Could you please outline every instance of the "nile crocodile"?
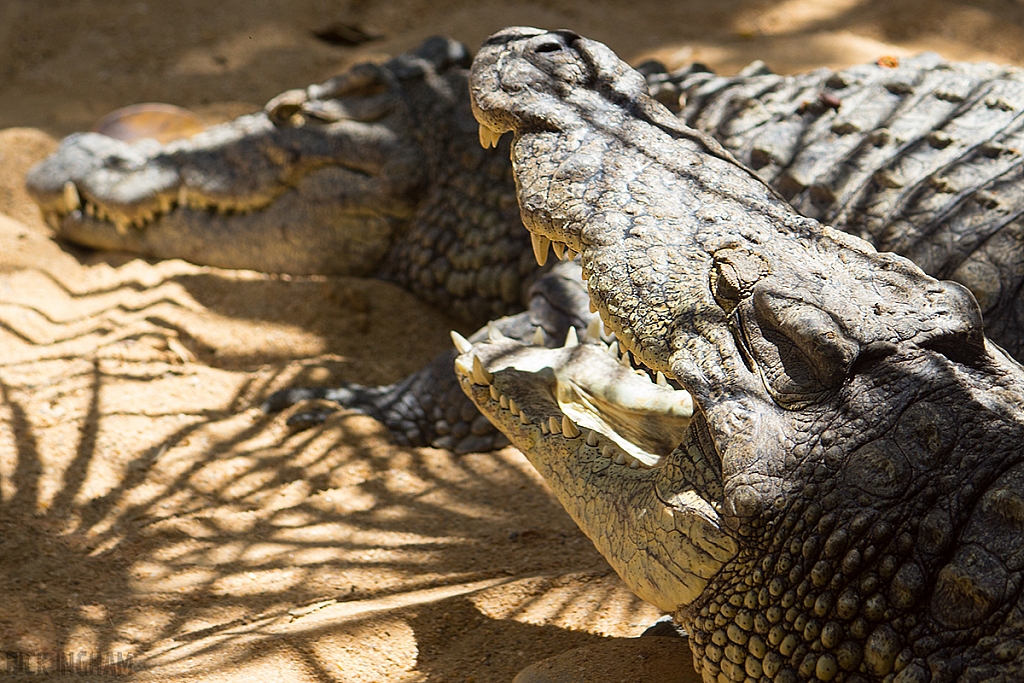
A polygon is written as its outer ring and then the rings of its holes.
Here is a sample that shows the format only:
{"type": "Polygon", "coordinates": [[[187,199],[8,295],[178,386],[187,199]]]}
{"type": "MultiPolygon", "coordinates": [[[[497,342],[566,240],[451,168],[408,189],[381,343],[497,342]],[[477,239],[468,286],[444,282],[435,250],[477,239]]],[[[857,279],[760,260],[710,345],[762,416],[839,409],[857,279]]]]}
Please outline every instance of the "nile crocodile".
{"type": "Polygon", "coordinates": [[[620,344],[650,375],[619,364],[590,334],[582,344],[572,334],[561,349],[542,349],[499,336],[473,346],[460,338],[456,372],[467,394],[531,460],[578,523],[637,594],[674,615],[690,634],[690,645],[704,681],[810,681],[918,683],[956,681],[1019,681],[1024,673],[1024,368],[984,337],[982,311],[966,287],[930,277],[910,261],[801,215],[711,138],[686,126],[648,95],[643,78],[602,45],[569,32],[512,27],[490,37],[475,59],[470,80],[474,109],[488,143],[512,131],[512,157],[523,221],[536,241],[579,253],[591,301],[620,344]]]}
{"type": "MultiPolygon", "coordinates": [[[[30,173],[27,185],[60,236],[94,247],[126,249],[157,257],[183,257],[200,263],[293,273],[376,274],[402,284],[421,297],[475,323],[521,308],[524,300],[544,303],[527,317],[535,325],[543,323],[551,340],[565,338],[561,322],[545,320],[548,298],[530,282],[536,273],[514,199],[514,187],[503,154],[482,155],[469,108],[466,84],[468,53],[456,42],[438,38],[383,65],[360,65],[328,82],[276,97],[261,112],[166,146],[143,142],[132,145],[92,133],[65,138],[58,152],[30,173]]],[[[737,157],[778,188],[798,210],[869,239],[877,248],[911,255],[929,274],[963,281],[983,303],[988,334],[1018,358],[1024,353],[1024,300],[1016,295],[1024,279],[1020,153],[1016,152],[1024,105],[1024,78],[1018,68],[945,62],[933,54],[912,59],[780,77],[755,64],[736,77],[719,77],[696,65],[671,74],[646,64],[647,82],[660,101],[686,104],[678,114],[689,124],[712,133],[737,157]]],[[[379,417],[400,441],[469,450],[491,447],[494,434],[466,402],[449,371],[452,356],[447,353],[421,372],[389,387],[292,390],[270,397],[267,408],[281,408],[307,397],[326,397],[379,417]]],[[[572,313],[583,331],[586,309],[572,313]]]]}

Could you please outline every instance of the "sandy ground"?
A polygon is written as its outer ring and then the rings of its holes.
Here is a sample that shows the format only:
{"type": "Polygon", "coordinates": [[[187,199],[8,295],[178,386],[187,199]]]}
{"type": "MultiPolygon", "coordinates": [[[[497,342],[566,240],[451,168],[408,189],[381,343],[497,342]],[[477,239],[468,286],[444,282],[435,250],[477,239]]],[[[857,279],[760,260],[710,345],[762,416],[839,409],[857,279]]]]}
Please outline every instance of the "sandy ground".
{"type": "Polygon", "coordinates": [[[270,391],[292,383],[389,382],[418,367],[445,346],[452,322],[388,283],[344,278],[284,278],[81,251],[54,243],[22,188],[23,173],[65,134],[87,128],[109,110],[138,101],[165,101],[190,108],[214,122],[254,109],[280,91],[326,78],[350,64],[404,51],[432,33],[447,33],[472,45],[509,23],[571,28],[607,43],[633,62],[655,55],[673,64],[696,58],[728,72],[760,57],[779,71],[842,65],[931,49],[955,59],[1024,62],[1024,5],[1007,1],[958,4],[918,0],[597,2],[550,0],[535,3],[387,0],[64,1],[4,0],[0,5],[0,322],[0,647],[33,667],[36,655],[56,652],[133,657],[129,681],[443,681],[507,683],[525,665],[556,653],[638,634],[659,613],[632,596],[558,506],[524,458],[513,449],[458,457],[443,450],[395,448],[372,419],[339,412],[318,429],[289,435],[282,416],[264,417],[253,406],[270,391]],[[354,48],[332,46],[311,35],[336,21],[380,31],[383,39],[354,48]]]}

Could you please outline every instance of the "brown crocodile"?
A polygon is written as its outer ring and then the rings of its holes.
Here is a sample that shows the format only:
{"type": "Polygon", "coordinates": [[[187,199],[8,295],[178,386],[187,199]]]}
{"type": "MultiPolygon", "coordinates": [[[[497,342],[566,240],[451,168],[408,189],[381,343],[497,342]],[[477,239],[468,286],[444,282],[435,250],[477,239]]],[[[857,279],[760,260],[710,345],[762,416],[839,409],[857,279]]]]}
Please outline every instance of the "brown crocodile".
{"type": "MultiPolygon", "coordinates": [[[[525,232],[521,228],[505,155],[482,154],[465,87],[469,53],[455,41],[437,38],[382,65],[360,65],[328,82],[275,97],[264,110],[170,145],[122,142],[94,134],[74,135],[28,176],[28,187],[61,237],[94,247],[131,250],[157,257],[181,257],[201,263],[294,273],[376,274],[396,282],[476,325],[535,301],[541,307],[526,316],[531,325],[543,324],[550,340],[565,338],[565,314],[548,321],[548,284],[564,299],[564,280],[538,283],[525,232]]],[[[949,63],[934,55],[791,76],[774,75],[756,63],[735,77],[719,77],[696,65],[671,74],[656,65],[644,65],[647,82],[659,100],[675,105],[684,100],[680,118],[711,133],[805,213],[867,238],[878,248],[911,256],[932,275],[955,279],[969,286],[983,304],[988,335],[1019,358],[1024,351],[1024,299],[1016,295],[1024,281],[1020,135],[1024,105],[1024,79],[1017,68],[982,64],[949,63]]],[[[495,434],[464,399],[450,372],[450,353],[416,374],[391,386],[296,389],[273,395],[266,406],[277,410],[310,396],[332,399],[380,418],[399,441],[471,451],[493,447],[495,434]]],[[[588,315],[585,308],[570,314],[581,333],[588,315]]],[[[292,419],[300,426],[323,416],[303,414],[292,419]]],[[[509,322],[529,338],[531,326],[509,322]]]]}
{"type": "Polygon", "coordinates": [[[911,262],[801,215],[711,138],[686,126],[648,95],[643,78],[602,45],[569,32],[512,27],[491,36],[475,59],[471,82],[474,109],[488,143],[511,131],[513,162],[523,220],[536,242],[578,252],[592,303],[621,346],[646,372],[624,367],[589,336],[583,344],[571,336],[561,350],[541,349],[499,337],[471,346],[460,340],[456,371],[468,395],[532,461],[574,518],[638,595],[672,613],[690,634],[690,645],[704,681],[808,681],[921,683],[1024,680],[1024,368],[984,336],[981,308],[964,286],[931,278],[911,262]]]}

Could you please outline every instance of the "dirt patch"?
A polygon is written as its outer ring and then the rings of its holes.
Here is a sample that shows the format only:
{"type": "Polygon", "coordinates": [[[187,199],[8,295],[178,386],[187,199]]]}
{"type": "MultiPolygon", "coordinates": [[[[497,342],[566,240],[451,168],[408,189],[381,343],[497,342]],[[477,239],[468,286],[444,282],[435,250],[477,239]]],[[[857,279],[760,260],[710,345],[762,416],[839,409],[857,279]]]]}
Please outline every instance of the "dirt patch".
{"type": "Polygon", "coordinates": [[[404,51],[431,34],[446,33],[476,46],[490,32],[511,23],[570,28],[605,42],[634,62],[654,55],[673,64],[696,58],[727,72],[759,57],[780,71],[840,65],[933,49],[953,59],[1024,60],[1023,7],[1014,3],[744,1],[631,3],[398,1],[121,2],[9,0],[0,14],[0,259],[0,646],[33,667],[38,653],[80,653],[133,657],[126,680],[231,681],[509,681],[519,669],[544,657],[637,634],[659,614],[631,595],[572,523],[525,460],[514,449],[458,457],[444,450],[395,448],[375,420],[339,411],[320,428],[290,435],[282,416],[266,417],[253,407],[270,391],[295,382],[390,382],[419,367],[446,346],[452,322],[391,284],[348,278],[283,278],[75,250],[55,243],[21,186],[26,169],[54,148],[56,137],[89,127],[108,110],[144,100],[185,106],[216,122],[256,108],[279,91],[321,80],[355,62],[404,51]],[[312,34],[334,22],[360,24],[384,38],[352,48],[326,44],[312,34]]]}

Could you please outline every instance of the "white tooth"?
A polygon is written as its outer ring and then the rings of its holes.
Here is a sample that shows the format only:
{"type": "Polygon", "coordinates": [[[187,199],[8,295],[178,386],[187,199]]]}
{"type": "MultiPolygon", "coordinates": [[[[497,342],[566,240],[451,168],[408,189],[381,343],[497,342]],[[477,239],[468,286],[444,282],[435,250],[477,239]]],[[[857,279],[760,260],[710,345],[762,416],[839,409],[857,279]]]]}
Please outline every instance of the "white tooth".
{"type": "Polygon", "coordinates": [[[548,422],[549,429],[551,433],[561,433],[561,423],[558,419],[553,416],[550,416],[548,422]]]}
{"type": "Polygon", "coordinates": [[[575,327],[570,326],[566,335],[565,341],[563,347],[566,348],[570,348],[578,346],[579,344],[578,336],[575,327]]]}
{"type": "Polygon", "coordinates": [[[506,340],[507,338],[501,331],[493,321],[490,321],[487,326],[488,330],[488,339],[492,342],[498,342],[506,340]]]}
{"type": "Polygon", "coordinates": [[[545,346],[545,335],[543,330],[541,327],[537,327],[534,332],[532,340],[532,344],[536,346],[545,346]]]}
{"type": "Polygon", "coordinates": [[[573,423],[569,417],[563,415],[561,425],[563,435],[568,438],[576,438],[580,436],[581,432],[577,426],[573,423]]]}
{"type": "Polygon", "coordinates": [[[510,409],[510,402],[505,395],[501,394],[498,398],[501,409],[510,409]]]}
{"type": "Polygon", "coordinates": [[[559,242],[552,242],[552,248],[556,256],[559,260],[563,260],[565,252],[565,245],[559,242]]]}
{"type": "Polygon", "coordinates": [[[620,452],[615,456],[614,462],[619,465],[624,465],[627,461],[627,457],[624,453],[620,452]]]}
{"type": "Polygon", "coordinates": [[[617,360],[619,360],[620,356],[618,342],[614,340],[608,347],[608,352],[611,356],[617,360]]]}
{"type": "Polygon", "coordinates": [[[575,251],[570,248],[567,248],[566,255],[566,260],[571,261],[575,260],[578,255],[575,251]]]}
{"type": "Polygon", "coordinates": [[[473,378],[475,383],[482,385],[490,385],[493,379],[493,375],[488,371],[484,367],[481,362],[479,356],[473,355],[473,378]]]}
{"type": "Polygon", "coordinates": [[[512,414],[517,416],[521,414],[521,412],[517,404],[511,399],[509,399],[508,404],[508,409],[512,414]]]}
{"type": "Polygon", "coordinates": [[[531,234],[531,241],[536,260],[539,266],[545,266],[548,256],[549,247],[551,243],[548,238],[532,233],[531,234]]]}
{"type": "Polygon", "coordinates": [[[460,354],[468,352],[472,348],[472,344],[468,340],[455,330],[451,330],[450,334],[453,342],[460,354]]]}
{"type": "Polygon", "coordinates": [[[501,395],[496,388],[492,384],[489,389],[491,390],[489,392],[492,399],[496,401],[500,401],[501,395]]]}
{"type": "Polygon", "coordinates": [[[599,442],[598,437],[596,432],[592,430],[588,430],[586,437],[586,442],[588,446],[595,447],[597,446],[599,442]]]}
{"type": "Polygon", "coordinates": [[[602,447],[602,455],[607,458],[611,458],[615,451],[615,449],[611,445],[607,444],[602,447]]]}
{"type": "Polygon", "coordinates": [[[629,463],[629,467],[632,469],[639,469],[641,464],[639,460],[634,459],[629,463]]]}
{"type": "Polygon", "coordinates": [[[625,367],[631,369],[632,367],[630,360],[630,353],[627,349],[626,351],[624,351],[619,359],[620,363],[625,367]]]}
{"type": "Polygon", "coordinates": [[[80,197],[74,182],[69,180],[64,183],[63,190],[64,199],[68,212],[74,211],[80,209],[81,205],[80,197]]]}
{"type": "Polygon", "coordinates": [[[601,341],[600,319],[595,315],[589,322],[585,332],[584,339],[585,342],[591,342],[596,343],[601,341]]]}
{"type": "Polygon", "coordinates": [[[188,197],[187,190],[185,185],[181,185],[178,190],[177,199],[178,204],[180,207],[184,207],[188,206],[188,197]]]}
{"type": "Polygon", "coordinates": [[[658,371],[656,375],[656,384],[660,386],[667,387],[668,383],[665,375],[662,371],[658,371]]]}
{"type": "Polygon", "coordinates": [[[456,358],[454,363],[457,373],[469,378],[472,378],[472,367],[469,361],[460,356],[456,358]]]}

